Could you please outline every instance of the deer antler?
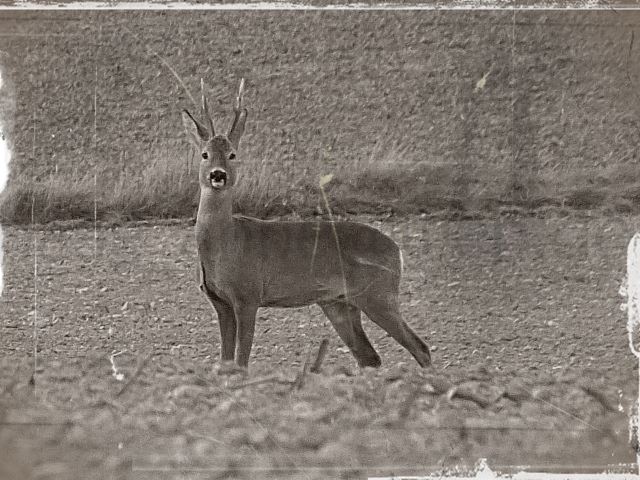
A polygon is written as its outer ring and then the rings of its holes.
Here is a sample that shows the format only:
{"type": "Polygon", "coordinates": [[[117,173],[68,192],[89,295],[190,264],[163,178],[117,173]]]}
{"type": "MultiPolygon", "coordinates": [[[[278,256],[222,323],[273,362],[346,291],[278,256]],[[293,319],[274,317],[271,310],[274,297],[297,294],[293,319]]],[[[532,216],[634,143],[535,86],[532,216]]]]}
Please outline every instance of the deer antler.
{"type": "Polygon", "coordinates": [[[201,85],[202,107],[202,112],[208,123],[212,137],[215,136],[214,124],[208,108],[208,103],[205,95],[203,79],[201,77],[201,85]]]}
{"type": "Polygon", "coordinates": [[[240,113],[243,107],[244,82],[244,78],[242,78],[239,85],[238,92],[236,97],[236,101],[234,110],[236,114],[240,113]]]}
{"type": "Polygon", "coordinates": [[[240,138],[244,131],[244,127],[247,115],[247,111],[243,105],[244,83],[244,78],[242,78],[240,82],[234,108],[235,117],[231,128],[228,137],[235,149],[237,149],[239,144],[240,138]]]}

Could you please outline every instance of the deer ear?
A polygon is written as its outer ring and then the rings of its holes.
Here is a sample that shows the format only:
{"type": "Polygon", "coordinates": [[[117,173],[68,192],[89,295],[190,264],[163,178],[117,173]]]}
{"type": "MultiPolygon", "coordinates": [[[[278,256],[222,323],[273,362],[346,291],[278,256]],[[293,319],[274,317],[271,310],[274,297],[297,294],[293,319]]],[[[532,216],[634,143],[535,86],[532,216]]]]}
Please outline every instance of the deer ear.
{"type": "Polygon", "coordinates": [[[210,134],[205,126],[196,120],[187,110],[182,110],[182,117],[184,129],[192,143],[197,149],[201,148],[201,143],[210,140],[210,134]]]}

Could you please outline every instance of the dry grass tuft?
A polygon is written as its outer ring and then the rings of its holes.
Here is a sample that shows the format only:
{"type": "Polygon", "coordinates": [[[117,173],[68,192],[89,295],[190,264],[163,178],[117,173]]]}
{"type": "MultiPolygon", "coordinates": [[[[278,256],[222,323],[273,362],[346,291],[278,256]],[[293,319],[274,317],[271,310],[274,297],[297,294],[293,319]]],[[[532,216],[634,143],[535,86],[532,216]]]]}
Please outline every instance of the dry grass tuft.
{"type": "MultiPolygon", "coordinates": [[[[640,170],[631,165],[580,171],[522,171],[496,166],[477,171],[465,166],[426,162],[408,163],[403,147],[393,146],[386,150],[377,145],[370,157],[339,164],[333,171],[333,179],[326,188],[332,210],[339,214],[386,213],[408,214],[442,212],[456,214],[495,213],[506,206],[517,207],[526,213],[535,209],[561,206],[576,209],[603,209],[610,212],[629,213],[638,211],[640,206],[640,170]]],[[[115,224],[127,221],[194,217],[198,201],[197,164],[193,157],[185,159],[184,154],[168,153],[143,163],[146,167],[136,172],[123,169],[118,172],[105,168],[81,175],[67,172],[34,179],[23,173],[14,176],[1,198],[0,221],[7,224],[31,224],[31,207],[34,202],[34,222],[39,224],[63,220],[97,220],[115,224]]],[[[326,166],[305,164],[303,170],[292,163],[281,163],[271,160],[267,151],[264,157],[246,161],[239,166],[240,177],[236,197],[236,211],[259,217],[288,215],[311,216],[322,210],[317,182],[321,174],[329,173],[326,166]]]]}

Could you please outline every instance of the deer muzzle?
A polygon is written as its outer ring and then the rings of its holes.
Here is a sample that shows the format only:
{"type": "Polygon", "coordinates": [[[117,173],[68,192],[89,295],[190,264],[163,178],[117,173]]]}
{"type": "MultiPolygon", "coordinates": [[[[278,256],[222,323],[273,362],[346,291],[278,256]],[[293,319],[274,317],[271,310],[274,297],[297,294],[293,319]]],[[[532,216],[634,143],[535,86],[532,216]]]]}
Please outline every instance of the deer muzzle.
{"type": "Polygon", "coordinates": [[[209,179],[211,186],[215,189],[219,189],[225,186],[227,182],[227,173],[224,169],[218,168],[214,168],[209,174],[209,179]]]}

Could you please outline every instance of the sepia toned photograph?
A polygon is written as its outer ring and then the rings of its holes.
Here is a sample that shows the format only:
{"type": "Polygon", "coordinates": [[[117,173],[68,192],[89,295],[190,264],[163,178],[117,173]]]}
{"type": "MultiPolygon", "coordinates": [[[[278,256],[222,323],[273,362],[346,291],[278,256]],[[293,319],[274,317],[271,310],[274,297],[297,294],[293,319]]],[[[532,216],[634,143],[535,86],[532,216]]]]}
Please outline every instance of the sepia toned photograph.
{"type": "Polygon", "coordinates": [[[388,8],[261,4],[116,9],[0,4],[0,147],[2,274],[0,301],[0,480],[213,479],[533,478],[558,474],[637,479],[640,318],[640,119],[640,11],[605,5],[565,9],[529,6],[388,8]]]}

